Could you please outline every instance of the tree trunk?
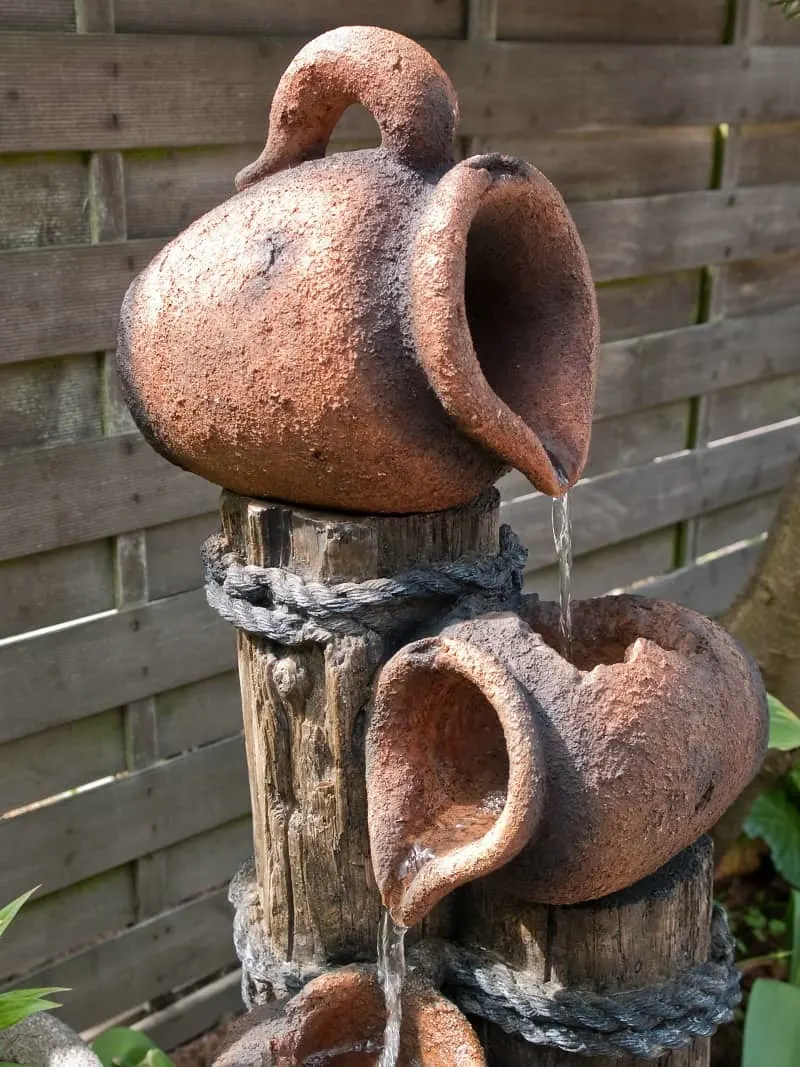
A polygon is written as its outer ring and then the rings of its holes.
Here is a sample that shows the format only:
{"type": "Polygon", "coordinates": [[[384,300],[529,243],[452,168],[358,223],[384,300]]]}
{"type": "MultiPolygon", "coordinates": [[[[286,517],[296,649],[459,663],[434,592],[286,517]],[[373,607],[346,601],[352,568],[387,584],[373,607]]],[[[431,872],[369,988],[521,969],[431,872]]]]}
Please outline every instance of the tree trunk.
{"type": "MultiPolygon", "coordinates": [[[[371,868],[367,824],[363,739],[366,715],[375,668],[408,638],[408,624],[401,623],[384,639],[374,636],[336,637],[325,645],[309,644],[287,648],[239,631],[238,656],[254,826],[254,848],[265,941],[276,959],[300,965],[375,960],[381,903],[371,868]]],[[[426,562],[451,560],[468,553],[497,553],[499,546],[498,497],[493,489],[470,505],[438,513],[392,516],[327,514],[224,493],[221,508],[224,529],[231,546],[251,564],[283,567],[308,579],[357,581],[392,575],[426,562]]],[[[446,911],[432,918],[427,930],[447,935],[446,911]]],[[[435,617],[442,605],[432,601],[429,611],[435,617]]]]}
{"type": "MultiPolygon", "coordinates": [[[[627,890],[596,901],[565,907],[525,904],[495,888],[491,877],[470,884],[459,891],[455,918],[457,938],[485,946],[514,967],[543,982],[554,981],[573,988],[608,993],[649,985],[669,978],[695,964],[709,959],[712,892],[712,846],[707,836],[672,860],[660,871],[627,890]]],[[[700,1039],[688,1048],[647,1062],[637,1058],[590,1057],[530,1044],[520,1037],[509,1035],[491,1024],[477,1022],[490,1067],[621,1067],[648,1062],[656,1067],[709,1067],[710,1039],[700,1039]]]]}

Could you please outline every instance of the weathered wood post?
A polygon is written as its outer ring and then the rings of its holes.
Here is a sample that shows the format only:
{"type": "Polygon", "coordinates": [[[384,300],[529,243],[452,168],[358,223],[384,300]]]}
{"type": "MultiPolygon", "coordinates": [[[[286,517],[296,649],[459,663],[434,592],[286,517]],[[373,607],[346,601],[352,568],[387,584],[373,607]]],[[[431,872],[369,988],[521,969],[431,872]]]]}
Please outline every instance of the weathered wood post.
{"type": "Polygon", "coordinates": [[[236,626],[254,825],[255,866],[234,879],[236,945],[256,1003],[294,993],[279,1010],[249,1016],[247,1033],[223,1056],[225,1067],[364,1063],[430,1067],[561,1067],[585,1053],[689,1067],[708,1064],[708,1034],[730,1011],[738,990],[723,921],[710,912],[710,852],[700,837],[754,771],[766,739],[764,691],[748,659],[718,627],[672,604],[612,597],[574,606],[571,645],[560,644],[557,607],[521,597],[522,550],[498,518],[497,476],[511,465],[554,498],[578,481],[587,457],[598,341],[597,307],[586,255],[562,198],[534,166],[495,153],[453,163],[458,104],[450,80],[425,49],[390,31],[353,26],[323,35],[301,50],[280,81],[271,109],[268,141],[260,157],[237,176],[238,196],[211,212],[165,248],[129,290],[123,305],[118,362],[130,410],[152,444],[172,461],[224,487],[221,535],[205,548],[208,602],[236,626]],[[383,136],[380,149],[325,156],[338,117],[355,101],[371,109],[383,136]],[[382,992],[373,964],[381,900],[397,924],[417,929],[404,987],[402,932],[385,925],[382,992]]]}

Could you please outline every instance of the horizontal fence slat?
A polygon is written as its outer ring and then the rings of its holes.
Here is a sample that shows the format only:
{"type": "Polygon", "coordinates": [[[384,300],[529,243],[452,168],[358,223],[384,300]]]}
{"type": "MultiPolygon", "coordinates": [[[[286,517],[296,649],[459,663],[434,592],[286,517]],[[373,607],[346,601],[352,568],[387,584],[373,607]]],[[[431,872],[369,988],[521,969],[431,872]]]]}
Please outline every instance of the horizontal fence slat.
{"type": "Polygon", "coordinates": [[[706,513],[697,520],[697,555],[701,556],[738,542],[748,540],[768,530],[777,511],[781,496],[780,491],[754,497],[731,506],[706,513]]]}
{"type": "Polygon", "coordinates": [[[538,0],[535,4],[527,0],[500,0],[497,32],[499,38],[549,40],[620,41],[689,43],[717,43],[723,39],[727,6],[723,0],[706,0],[700,5],[694,0],[674,0],[667,6],[648,0],[604,0],[603,4],[589,0],[538,0]]]}
{"type": "Polygon", "coordinates": [[[605,418],[701,394],[783,375],[800,369],[800,346],[796,343],[800,329],[800,305],[767,315],[719,320],[681,329],[605,345],[601,354],[595,403],[595,418],[605,418]]]}
{"type": "Polygon", "coordinates": [[[102,406],[97,358],[93,353],[86,355],[4,364],[0,357],[0,452],[40,447],[99,436],[102,432],[102,406]]]}
{"type": "Polygon", "coordinates": [[[44,897],[34,896],[18,919],[3,936],[3,950],[0,965],[0,984],[5,984],[23,974],[86,946],[99,938],[108,936],[134,922],[136,905],[135,885],[132,866],[117,868],[44,897]]]}
{"type": "Polygon", "coordinates": [[[710,617],[717,617],[730,607],[741,589],[754,570],[763,542],[759,540],[742,546],[736,546],[652,581],[634,587],[633,591],[640,595],[669,599],[682,604],[710,617]]]}
{"type": "Polygon", "coordinates": [[[125,770],[125,749],[122,713],[115,709],[43,733],[0,745],[0,814],[125,770]]]}
{"type": "MultiPolygon", "coordinates": [[[[671,527],[646,534],[641,537],[576,557],[573,562],[571,592],[574,599],[585,599],[606,593],[610,589],[661,574],[672,567],[675,547],[675,530],[671,527]]],[[[535,592],[543,599],[557,601],[559,597],[559,570],[557,565],[525,574],[525,592],[535,592]]]]}
{"type": "MultiPolygon", "coordinates": [[[[709,399],[708,410],[708,438],[712,439],[728,437],[766,424],[779,422],[792,417],[800,411],[800,373],[758,381],[714,393],[709,399]]],[[[800,344],[796,341],[798,353],[798,362],[800,362],[800,344]]]]}
{"type": "Polygon", "coordinates": [[[744,315],[761,313],[800,303],[800,251],[794,250],[787,253],[764,258],[747,260],[731,264],[728,269],[725,291],[725,312],[730,315],[744,315]]]}
{"type": "Polygon", "coordinates": [[[147,1017],[136,1024],[136,1028],[146,1032],[159,1048],[169,1051],[216,1027],[221,1020],[242,1013],[244,1009],[241,990],[241,971],[237,970],[206,985],[159,1012],[147,1017]]]}
{"type": "MultiPolygon", "coordinates": [[[[68,150],[170,146],[257,141],[263,137],[269,101],[281,74],[307,37],[216,38],[173,35],[65,35],[9,32],[3,35],[0,89],[5,104],[0,120],[0,145],[5,151],[68,150]]],[[[737,47],[460,41],[423,40],[451,76],[461,99],[461,135],[475,136],[559,129],[633,125],[699,125],[780,117],[799,113],[796,98],[800,75],[769,48],[755,49],[751,66],[745,67],[745,51],[737,47]]],[[[367,129],[363,117],[345,116],[340,133],[348,139],[359,139],[367,129]]]]}
{"type": "Polygon", "coordinates": [[[12,740],[227,671],[235,665],[234,630],[208,607],[202,589],[0,644],[0,689],[3,693],[3,713],[0,717],[0,742],[12,740]]]}
{"type": "Polygon", "coordinates": [[[700,269],[641,278],[618,281],[599,285],[597,289],[597,299],[603,341],[608,342],[676,329],[694,324],[697,320],[697,311],[702,275],[700,269]]]}
{"type": "Polygon", "coordinates": [[[178,904],[209,890],[227,884],[253,851],[252,825],[249,813],[241,818],[198,835],[187,838],[164,850],[165,874],[169,905],[178,904]]]}
{"type": "Polygon", "coordinates": [[[164,757],[170,757],[195,746],[210,743],[238,732],[243,728],[238,674],[235,670],[225,673],[161,693],[156,696],[160,753],[164,757]]]}
{"type": "Polygon", "coordinates": [[[146,531],[146,546],[149,594],[152,600],[197,588],[203,582],[200,546],[211,534],[220,531],[220,521],[218,511],[209,513],[150,528],[146,531]]]}
{"type": "Polygon", "coordinates": [[[120,305],[128,285],[153,257],[163,244],[162,239],[119,243],[9,252],[0,255],[0,364],[80,352],[98,351],[115,347],[120,305]]]}
{"type": "MultiPolygon", "coordinates": [[[[688,451],[639,467],[609,474],[580,484],[572,491],[573,543],[575,556],[594,550],[781,487],[793,469],[800,451],[800,418],[761,431],[716,444],[708,448],[688,451]]],[[[549,566],[553,560],[550,499],[539,494],[504,504],[502,518],[514,528],[529,548],[528,570],[549,566]]]]}
{"type": "Polygon", "coordinates": [[[0,899],[10,899],[39,883],[45,892],[52,892],[235,819],[249,811],[249,794],[243,739],[236,737],[198,750],[0,822],[0,854],[14,857],[14,863],[0,871],[0,899]]]}
{"type": "Polygon", "coordinates": [[[65,986],[70,990],[59,998],[63,1006],[56,1014],[77,1030],[82,1030],[182,985],[219,970],[235,961],[232,939],[232,910],[225,891],[219,891],[166,912],[130,928],[76,955],[25,977],[20,984],[40,986],[65,986]]]}
{"type": "Polygon", "coordinates": [[[88,169],[84,160],[78,154],[70,156],[5,157],[0,168],[0,249],[74,243],[89,241],[89,221],[83,205],[88,195],[88,169]]]}
{"type": "Polygon", "coordinates": [[[210,511],[217,503],[219,490],[206,481],[182,471],[157,455],[137,433],[0,456],[0,560],[18,557],[125,532],[210,511]]]}
{"type": "MultiPolygon", "coordinates": [[[[800,238],[800,185],[796,186],[761,186],[729,193],[716,190],[639,198],[573,204],[572,210],[588,250],[596,281],[607,281],[795,251],[800,238]]],[[[163,242],[144,240],[119,244],[9,253],[0,257],[0,360],[10,362],[79,350],[114,348],[119,307],[127,285],[163,242]],[[53,297],[43,306],[39,294],[53,284],[53,297]]]]}

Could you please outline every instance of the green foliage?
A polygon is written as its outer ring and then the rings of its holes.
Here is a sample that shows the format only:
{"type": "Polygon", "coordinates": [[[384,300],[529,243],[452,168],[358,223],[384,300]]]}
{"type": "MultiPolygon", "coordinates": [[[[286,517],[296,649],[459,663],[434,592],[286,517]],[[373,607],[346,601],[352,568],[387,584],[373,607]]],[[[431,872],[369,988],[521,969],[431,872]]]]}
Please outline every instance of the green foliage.
{"type": "Polygon", "coordinates": [[[790,20],[800,18],[800,0],[767,0],[768,6],[781,8],[785,17],[790,20]]]}
{"type": "Polygon", "coordinates": [[[113,1028],[103,1033],[92,1043],[91,1047],[95,1054],[101,1061],[104,1067],[173,1067],[172,1061],[142,1032],[127,1028],[113,1028]]]}
{"type": "Polygon", "coordinates": [[[792,783],[786,782],[759,796],[754,803],[744,826],[745,834],[763,839],[769,847],[774,866],[790,885],[800,886],[800,800],[792,783]]]}
{"type": "Polygon", "coordinates": [[[774,696],[768,694],[769,720],[769,748],[784,751],[800,748],[800,719],[774,696]]]}
{"type": "MultiPolygon", "coordinates": [[[[48,998],[50,994],[63,991],[63,987],[47,987],[36,989],[12,990],[0,994],[0,1029],[5,1029],[34,1014],[61,1006],[48,998]]],[[[0,910],[0,938],[4,934],[14,919],[35,890],[33,889],[13,900],[0,910]]]]}
{"type": "Polygon", "coordinates": [[[767,979],[758,979],[751,990],[745,1023],[742,1067],[796,1067],[800,1062],[800,987],[786,983],[767,979]]]}

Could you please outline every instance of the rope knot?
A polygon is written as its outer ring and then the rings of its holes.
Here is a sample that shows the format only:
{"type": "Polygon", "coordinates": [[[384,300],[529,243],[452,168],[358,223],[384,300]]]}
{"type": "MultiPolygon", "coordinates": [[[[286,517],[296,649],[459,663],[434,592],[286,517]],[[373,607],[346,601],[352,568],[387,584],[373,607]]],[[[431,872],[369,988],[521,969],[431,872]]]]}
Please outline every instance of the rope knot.
{"type": "Polygon", "coordinates": [[[212,536],[204,543],[202,552],[207,600],[212,608],[238,628],[291,647],[307,642],[326,643],[336,636],[383,634],[405,623],[420,621],[437,605],[444,609],[456,604],[473,612],[493,606],[515,605],[522,591],[522,573],[528,553],[509,526],[500,528],[499,552],[493,555],[465,555],[458,559],[416,567],[391,577],[330,584],[309,580],[278,566],[266,568],[244,563],[221,535],[212,536]]]}

